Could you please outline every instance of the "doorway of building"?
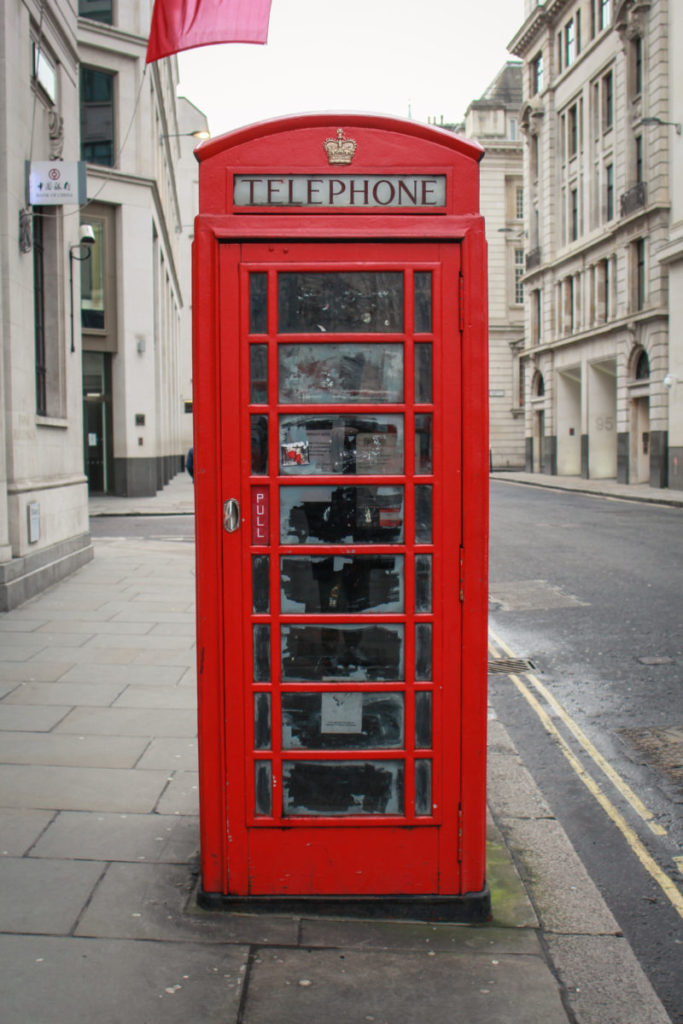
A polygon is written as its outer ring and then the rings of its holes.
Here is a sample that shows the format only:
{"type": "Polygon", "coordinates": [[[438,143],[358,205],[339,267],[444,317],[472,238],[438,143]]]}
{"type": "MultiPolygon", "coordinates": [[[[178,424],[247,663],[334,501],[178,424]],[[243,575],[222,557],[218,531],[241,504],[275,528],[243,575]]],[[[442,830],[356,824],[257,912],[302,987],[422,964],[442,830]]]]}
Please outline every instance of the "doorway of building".
{"type": "Polygon", "coordinates": [[[111,357],[110,353],[83,351],[83,419],[84,441],[84,471],[88,479],[89,493],[109,493],[113,482],[112,463],[111,393],[111,357]]]}
{"type": "Polygon", "coordinates": [[[649,396],[634,398],[632,406],[631,454],[630,479],[632,483],[647,483],[650,479],[650,429],[649,396]]]}

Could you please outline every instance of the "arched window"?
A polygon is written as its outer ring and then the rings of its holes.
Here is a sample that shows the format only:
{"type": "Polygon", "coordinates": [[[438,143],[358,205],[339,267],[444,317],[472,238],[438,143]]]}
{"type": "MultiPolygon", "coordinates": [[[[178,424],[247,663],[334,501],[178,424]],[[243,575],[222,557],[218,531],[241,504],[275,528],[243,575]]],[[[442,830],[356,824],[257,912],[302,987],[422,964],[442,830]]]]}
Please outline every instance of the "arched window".
{"type": "Polygon", "coordinates": [[[533,394],[537,397],[543,397],[545,393],[544,376],[537,370],[533,380],[533,394]]]}
{"type": "Polygon", "coordinates": [[[650,371],[649,360],[646,351],[642,349],[636,361],[634,375],[636,380],[647,380],[650,376],[650,371]]]}

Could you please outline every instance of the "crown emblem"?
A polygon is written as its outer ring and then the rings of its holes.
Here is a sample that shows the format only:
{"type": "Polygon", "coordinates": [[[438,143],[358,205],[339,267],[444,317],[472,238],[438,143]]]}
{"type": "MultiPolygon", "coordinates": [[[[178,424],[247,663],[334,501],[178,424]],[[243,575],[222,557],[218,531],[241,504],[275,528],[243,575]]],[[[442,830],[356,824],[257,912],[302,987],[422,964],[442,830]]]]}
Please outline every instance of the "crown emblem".
{"type": "Polygon", "coordinates": [[[357,142],[349,138],[344,138],[344,132],[340,127],[337,131],[337,138],[329,138],[325,140],[323,144],[328,157],[329,164],[350,164],[354,156],[357,146],[357,142]]]}

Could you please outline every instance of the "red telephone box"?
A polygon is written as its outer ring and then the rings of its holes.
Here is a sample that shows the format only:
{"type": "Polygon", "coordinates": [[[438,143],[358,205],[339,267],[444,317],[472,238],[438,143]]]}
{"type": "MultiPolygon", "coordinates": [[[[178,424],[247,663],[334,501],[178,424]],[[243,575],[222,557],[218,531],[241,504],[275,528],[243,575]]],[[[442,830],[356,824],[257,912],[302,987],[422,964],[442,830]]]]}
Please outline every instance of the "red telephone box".
{"type": "Polygon", "coordinates": [[[485,772],[488,454],[487,429],[487,306],[484,225],[478,210],[478,165],[483,149],[444,130],[387,117],[323,114],[285,118],[247,127],[198,148],[200,197],[194,248],[194,380],[202,903],[290,908],[309,901],[350,911],[377,907],[434,918],[486,918],[489,906],[485,877],[485,772]]]}

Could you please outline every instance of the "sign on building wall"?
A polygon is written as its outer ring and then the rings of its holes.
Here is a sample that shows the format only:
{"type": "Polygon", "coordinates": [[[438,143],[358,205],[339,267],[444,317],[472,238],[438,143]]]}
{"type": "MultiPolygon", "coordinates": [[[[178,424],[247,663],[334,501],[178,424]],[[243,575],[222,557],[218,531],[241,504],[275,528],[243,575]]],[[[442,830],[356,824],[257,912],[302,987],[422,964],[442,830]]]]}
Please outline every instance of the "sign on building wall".
{"type": "Polygon", "coordinates": [[[84,161],[59,161],[27,161],[28,201],[30,205],[65,205],[69,204],[82,205],[86,199],[86,166],[84,161]]]}

